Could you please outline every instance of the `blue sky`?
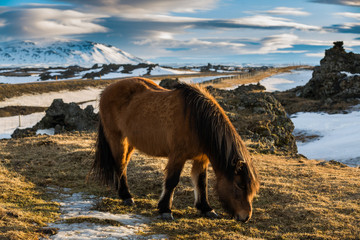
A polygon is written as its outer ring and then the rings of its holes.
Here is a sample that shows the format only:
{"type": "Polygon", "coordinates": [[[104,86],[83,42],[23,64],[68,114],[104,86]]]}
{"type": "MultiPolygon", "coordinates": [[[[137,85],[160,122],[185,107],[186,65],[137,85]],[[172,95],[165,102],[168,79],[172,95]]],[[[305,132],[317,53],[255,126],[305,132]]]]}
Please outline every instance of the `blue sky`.
{"type": "Polygon", "coordinates": [[[346,50],[360,53],[360,0],[255,0],[249,1],[237,0],[91,0],[0,0],[0,41],[60,38],[88,40],[113,45],[136,56],[161,64],[207,63],[252,64],[318,64],[326,49],[330,48],[333,41],[344,41],[346,50]]]}

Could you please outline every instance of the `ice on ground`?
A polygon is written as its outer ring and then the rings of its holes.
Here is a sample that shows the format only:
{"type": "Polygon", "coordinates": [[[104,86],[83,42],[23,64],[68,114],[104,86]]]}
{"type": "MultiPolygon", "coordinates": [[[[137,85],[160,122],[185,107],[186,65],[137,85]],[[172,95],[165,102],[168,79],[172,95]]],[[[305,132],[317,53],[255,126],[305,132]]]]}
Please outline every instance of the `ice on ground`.
{"type": "Polygon", "coordinates": [[[275,91],[283,91],[291,89],[297,86],[302,86],[304,85],[311,79],[313,70],[294,70],[289,73],[283,73],[272,76],[264,79],[260,81],[260,84],[266,87],[266,91],[272,92],[275,91]]]}
{"type": "MultiPolygon", "coordinates": [[[[71,194],[68,190],[64,193],[60,194],[59,198],[53,200],[60,203],[61,217],[60,221],[49,224],[49,227],[58,228],[59,230],[56,235],[49,237],[52,239],[129,239],[164,239],[167,237],[163,235],[142,236],[137,234],[137,232],[142,231],[150,221],[150,219],[139,215],[131,214],[115,214],[93,210],[91,210],[97,198],[94,196],[88,196],[81,193],[77,193],[71,194]],[[105,224],[93,223],[84,221],[80,223],[69,223],[65,221],[68,219],[73,219],[76,218],[87,218],[103,220],[110,220],[119,222],[121,226],[114,226],[105,224]]],[[[56,189],[54,188],[48,188],[53,194],[56,189]]]]}
{"type": "Polygon", "coordinates": [[[315,134],[321,136],[320,138],[314,141],[302,143],[297,141],[298,152],[309,158],[315,159],[334,160],[347,164],[350,166],[355,166],[360,165],[360,149],[359,145],[360,141],[360,111],[354,111],[347,114],[337,114],[315,113],[298,113],[291,116],[291,119],[295,126],[295,130],[309,133],[310,134],[315,134]]]}

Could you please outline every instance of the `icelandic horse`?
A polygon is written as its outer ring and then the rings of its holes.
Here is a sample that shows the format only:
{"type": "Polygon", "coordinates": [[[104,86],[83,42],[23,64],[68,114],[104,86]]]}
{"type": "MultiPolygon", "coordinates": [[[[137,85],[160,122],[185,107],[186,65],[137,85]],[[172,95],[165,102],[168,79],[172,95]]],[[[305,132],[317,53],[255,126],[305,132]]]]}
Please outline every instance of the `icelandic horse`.
{"type": "Polygon", "coordinates": [[[168,157],[162,194],[158,203],[158,210],[162,218],[168,220],[173,219],[171,209],[174,190],[179,181],[180,175],[186,161],[193,160],[191,178],[194,186],[195,206],[202,214],[210,218],[214,218],[218,216],[208,203],[207,180],[208,163],[211,163],[215,173],[217,181],[216,187],[219,199],[226,211],[237,220],[245,222],[249,220],[252,214],[252,201],[259,188],[259,180],[247,149],[224,111],[216,101],[205,89],[187,84],[182,83],[177,85],[174,90],[167,90],[144,78],[136,77],[122,80],[110,85],[102,92],[99,107],[99,115],[100,121],[96,146],[95,159],[91,171],[105,184],[115,184],[119,197],[123,200],[125,205],[134,205],[134,200],[129,191],[127,180],[127,167],[132,153],[135,148],[149,155],[161,157],[168,157]]]}

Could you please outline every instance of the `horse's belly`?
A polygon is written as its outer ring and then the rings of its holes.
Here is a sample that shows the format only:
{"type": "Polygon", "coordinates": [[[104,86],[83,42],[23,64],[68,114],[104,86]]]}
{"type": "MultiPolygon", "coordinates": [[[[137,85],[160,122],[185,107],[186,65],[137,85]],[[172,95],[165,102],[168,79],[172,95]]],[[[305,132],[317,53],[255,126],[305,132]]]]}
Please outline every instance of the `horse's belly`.
{"type": "Polygon", "coordinates": [[[143,128],[139,128],[135,131],[130,132],[125,136],[127,137],[130,144],[139,150],[147,154],[155,156],[168,156],[169,152],[169,146],[168,139],[167,135],[165,131],[159,129],[159,130],[143,128]]]}

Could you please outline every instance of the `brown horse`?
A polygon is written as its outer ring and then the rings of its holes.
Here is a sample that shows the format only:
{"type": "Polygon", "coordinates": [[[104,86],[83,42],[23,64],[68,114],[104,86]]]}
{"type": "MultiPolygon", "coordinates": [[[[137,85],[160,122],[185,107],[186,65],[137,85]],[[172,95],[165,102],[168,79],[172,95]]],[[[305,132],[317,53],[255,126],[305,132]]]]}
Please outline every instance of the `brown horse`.
{"type": "Polygon", "coordinates": [[[127,181],[127,165],[134,148],[152,156],[168,157],[164,187],[157,207],[163,219],[172,219],[171,208],[174,190],[178,183],[182,169],[186,161],[192,159],[193,163],[191,177],[194,185],[195,201],[195,207],[208,217],[218,217],[208,203],[207,190],[207,169],[210,161],[217,177],[217,191],[221,202],[226,210],[236,219],[246,222],[252,216],[252,200],[259,188],[259,182],[249,154],[243,142],[223,110],[212,96],[204,89],[186,84],[178,84],[174,90],[167,90],[144,78],[132,78],[119,81],[107,87],[102,93],[99,108],[100,122],[97,142],[96,155],[92,170],[105,184],[115,184],[120,198],[129,206],[135,203],[129,191],[127,181]]]}

